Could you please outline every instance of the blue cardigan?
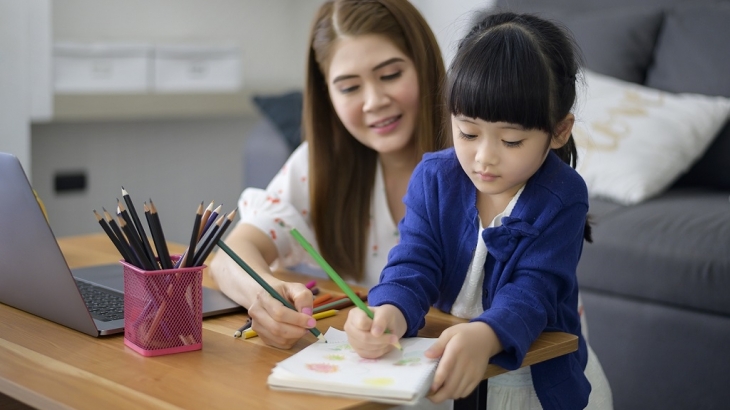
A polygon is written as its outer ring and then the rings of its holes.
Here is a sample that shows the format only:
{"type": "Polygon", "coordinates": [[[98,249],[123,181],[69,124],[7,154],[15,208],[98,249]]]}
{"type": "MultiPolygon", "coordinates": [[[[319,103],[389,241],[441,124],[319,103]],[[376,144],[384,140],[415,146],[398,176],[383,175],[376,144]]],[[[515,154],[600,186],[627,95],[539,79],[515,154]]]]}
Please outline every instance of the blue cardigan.
{"type": "MultiPolygon", "coordinates": [[[[530,346],[543,331],[563,331],[579,336],[579,351],[531,366],[533,385],[544,409],[583,409],[587,404],[591,387],[584,374],[587,358],[586,344],[580,329],[576,267],[582,251],[584,230],[588,209],[587,187],[576,171],[550,152],[541,168],[529,179],[510,216],[502,219],[503,226],[485,229],[483,235],[489,254],[486,260],[483,287],[483,313],[471,321],[485,321],[495,332],[505,349],[490,361],[512,371],[519,367],[530,346]]],[[[380,283],[370,290],[367,301],[373,306],[392,303],[404,313],[408,327],[405,336],[415,336],[425,323],[425,317],[431,305],[449,313],[463,283],[476,246],[480,227],[476,205],[477,190],[458,162],[454,148],[435,153],[427,154],[413,172],[405,198],[406,215],[399,225],[401,242],[390,251],[388,263],[381,274],[380,283]]]]}

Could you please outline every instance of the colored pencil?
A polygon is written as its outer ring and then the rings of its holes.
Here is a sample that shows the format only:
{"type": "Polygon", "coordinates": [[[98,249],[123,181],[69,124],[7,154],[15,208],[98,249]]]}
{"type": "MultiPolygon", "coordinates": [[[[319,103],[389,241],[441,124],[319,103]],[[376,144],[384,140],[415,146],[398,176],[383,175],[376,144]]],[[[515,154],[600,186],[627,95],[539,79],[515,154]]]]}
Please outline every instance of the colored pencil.
{"type": "Polygon", "coordinates": [[[198,234],[198,240],[199,242],[201,238],[206,229],[207,222],[212,212],[214,203],[212,200],[209,205],[206,208],[201,218],[201,223],[198,234]]]}
{"type": "Polygon", "coordinates": [[[313,306],[317,306],[322,304],[332,299],[332,295],[328,293],[324,293],[313,299],[313,306]]]}
{"type": "MultiPolygon", "coordinates": [[[[240,330],[239,336],[233,336],[236,337],[241,337],[241,335],[246,339],[258,336],[257,332],[249,328],[251,326],[247,321],[248,326],[247,328],[245,324],[240,330]]],[[[338,310],[334,309],[324,311],[311,315],[315,320],[319,320],[333,316],[337,314],[338,310]]]]}
{"type": "Polygon", "coordinates": [[[316,286],[316,281],[314,280],[307,282],[305,286],[309,289],[311,290],[312,289],[316,286]]]}
{"type": "Polygon", "coordinates": [[[194,264],[199,260],[203,253],[205,249],[209,247],[211,243],[211,241],[215,247],[215,242],[212,242],[214,238],[217,233],[221,228],[224,221],[227,215],[223,214],[225,215],[220,216],[213,226],[204,233],[203,237],[199,241],[197,248],[194,255],[194,264]]]}
{"type": "Polygon", "coordinates": [[[146,233],[142,224],[138,216],[137,212],[129,194],[122,185],[122,194],[124,201],[127,205],[127,209],[132,219],[133,224],[143,246],[143,248],[149,260],[155,265],[157,265],[155,255],[152,250],[146,233]]]}
{"type": "MultiPolygon", "coordinates": [[[[316,313],[330,309],[343,309],[354,305],[353,301],[348,297],[341,299],[313,308],[313,313],[316,313]]],[[[360,299],[367,300],[367,296],[364,296],[360,299]]]]}
{"type": "Polygon", "coordinates": [[[348,295],[342,295],[336,297],[332,296],[323,300],[319,300],[315,299],[313,303],[313,307],[317,307],[326,304],[335,302],[344,299],[348,299],[348,295]]]}
{"type": "Polygon", "coordinates": [[[203,233],[207,232],[210,227],[215,223],[217,219],[220,214],[222,207],[222,205],[220,205],[214,209],[209,216],[205,222],[205,224],[203,228],[203,233]]]}
{"type": "Polygon", "coordinates": [[[252,322],[251,318],[249,318],[244,325],[237,330],[235,331],[233,337],[235,338],[240,338],[244,331],[250,328],[252,324],[252,322]]]}
{"type": "Polygon", "coordinates": [[[218,243],[232,222],[235,217],[237,209],[234,209],[226,218],[222,225],[215,234],[206,248],[201,251],[199,257],[195,261],[195,265],[202,265],[210,253],[218,243]]]}
{"type": "MultiPolygon", "coordinates": [[[[296,311],[296,309],[289,301],[284,298],[264,280],[230,248],[220,239],[217,243],[220,249],[221,249],[227,254],[262,287],[273,297],[280,301],[285,306],[296,311]]],[[[317,338],[326,342],[326,340],[319,330],[315,327],[308,330],[317,338]]]]}
{"type": "MultiPolygon", "coordinates": [[[[312,246],[296,229],[292,229],[290,232],[300,245],[306,250],[325,272],[352,301],[352,302],[366,313],[370,319],[373,319],[374,315],[372,311],[368,307],[341,277],[336,272],[312,246]]],[[[401,344],[396,341],[392,344],[400,350],[402,350],[401,344]]]]}
{"type": "Polygon", "coordinates": [[[148,209],[145,202],[145,213],[158,256],[161,265],[163,269],[173,269],[173,264],[170,257],[169,251],[161,224],[160,217],[150,197],[148,209]]]}

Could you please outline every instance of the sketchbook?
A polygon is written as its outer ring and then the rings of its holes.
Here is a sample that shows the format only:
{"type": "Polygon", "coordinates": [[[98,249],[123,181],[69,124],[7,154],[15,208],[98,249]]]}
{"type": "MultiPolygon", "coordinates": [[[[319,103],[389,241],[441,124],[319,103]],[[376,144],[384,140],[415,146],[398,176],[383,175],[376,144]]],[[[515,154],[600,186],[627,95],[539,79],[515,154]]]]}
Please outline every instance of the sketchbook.
{"type": "Polygon", "coordinates": [[[318,341],[277,364],[268,378],[268,387],[278,390],[285,390],[362,399],[391,404],[414,404],[426,395],[431,385],[438,360],[425,357],[423,353],[438,339],[417,337],[400,339],[402,351],[394,350],[378,359],[363,359],[349,346],[345,332],[331,327],[325,334],[326,342],[318,341]]]}

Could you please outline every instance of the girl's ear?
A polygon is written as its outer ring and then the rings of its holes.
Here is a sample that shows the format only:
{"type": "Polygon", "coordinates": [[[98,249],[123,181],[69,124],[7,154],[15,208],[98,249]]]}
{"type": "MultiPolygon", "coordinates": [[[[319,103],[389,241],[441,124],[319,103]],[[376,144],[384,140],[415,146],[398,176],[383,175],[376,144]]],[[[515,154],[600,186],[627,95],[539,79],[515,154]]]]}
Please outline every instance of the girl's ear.
{"type": "Polygon", "coordinates": [[[573,126],[575,121],[575,116],[570,112],[566,117],[557,124],[556,130],[556,134],[551,140],[550,149],[556,149],[560,148],[567,143],[571,135],[573,126]]]}

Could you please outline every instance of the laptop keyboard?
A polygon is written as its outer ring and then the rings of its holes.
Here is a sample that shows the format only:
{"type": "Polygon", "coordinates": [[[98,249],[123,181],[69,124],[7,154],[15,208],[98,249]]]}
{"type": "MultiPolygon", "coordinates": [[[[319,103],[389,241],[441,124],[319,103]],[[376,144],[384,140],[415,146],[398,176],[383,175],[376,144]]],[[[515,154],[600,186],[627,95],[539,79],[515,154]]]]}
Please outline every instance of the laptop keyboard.
{"type": "Polygon", "coordinates": [[[82,281],[76,280],[77,286],[93,318],[103,321],[110,321],[124,318],[123,303],[123,294],[110,290],[82,281]]]}

